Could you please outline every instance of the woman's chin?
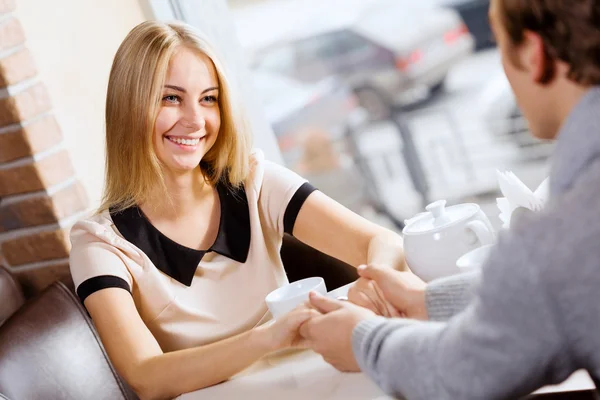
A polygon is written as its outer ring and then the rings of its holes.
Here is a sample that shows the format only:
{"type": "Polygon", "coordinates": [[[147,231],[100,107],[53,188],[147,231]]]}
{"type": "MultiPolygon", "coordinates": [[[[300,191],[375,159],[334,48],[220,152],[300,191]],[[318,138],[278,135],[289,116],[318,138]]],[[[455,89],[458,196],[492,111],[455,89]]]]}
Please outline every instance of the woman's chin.
{"type": "Polygon", "coordinates": [[[200,165],[201,158],[191,160],[170,160],[172,161],[164,164],[169,171],[173,173],[178,175],[187,173],[192,172],[197,169],[200,170],[200,165]]]}

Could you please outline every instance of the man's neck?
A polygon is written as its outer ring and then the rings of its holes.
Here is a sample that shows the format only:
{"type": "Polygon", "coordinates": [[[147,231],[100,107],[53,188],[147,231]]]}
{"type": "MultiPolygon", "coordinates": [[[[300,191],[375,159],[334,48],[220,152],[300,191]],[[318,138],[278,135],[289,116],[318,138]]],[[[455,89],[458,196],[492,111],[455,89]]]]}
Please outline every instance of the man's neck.
{"type": "Polygon", "coordinates": [[[591,87],[587,86],[584,86],[573,83],[569,81],[564,81],[559,84],[553,89],[554,91],[553,95],[556,100],[554,110],[552,110],[556,117],[558,122],[556,132],[558,133],[573,110],[585,95],[591,87]]]}

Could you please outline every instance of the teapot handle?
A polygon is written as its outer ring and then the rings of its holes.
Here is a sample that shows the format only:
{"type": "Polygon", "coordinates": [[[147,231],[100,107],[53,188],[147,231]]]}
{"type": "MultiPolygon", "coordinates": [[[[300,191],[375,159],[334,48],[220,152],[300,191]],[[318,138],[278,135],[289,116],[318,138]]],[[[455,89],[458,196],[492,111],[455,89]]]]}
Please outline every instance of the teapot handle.
{"type": "Polygon", "coordinates": [[[493,244],[495,239],[494,234],[482,221],[477,220],[469,222],[466,226],[467,229],[473,232],[475,236],[480,243],[480,245],[484,245],[493,244]]]}

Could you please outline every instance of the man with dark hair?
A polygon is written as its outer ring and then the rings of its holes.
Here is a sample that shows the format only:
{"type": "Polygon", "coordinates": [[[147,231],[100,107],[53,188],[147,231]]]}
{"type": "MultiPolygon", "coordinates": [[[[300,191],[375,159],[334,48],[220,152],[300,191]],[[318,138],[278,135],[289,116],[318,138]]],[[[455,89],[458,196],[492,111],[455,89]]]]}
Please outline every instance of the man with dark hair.
{"type": "Polygon", "coordinates": [[[533,134],[542,139],[558,139],[550,174],[550,200],[542,213],[522,215],[500,239],[480,273],[451,277],[425,285],[410,273],[369,266],[360,269],[361,277],[372,279],[381,288],[388,302],[408,317],[436,319],[432,321],[383,318],[350,303],[331,300],[311,293],[311,305],[320,312],[302,326],[301,332],[313,348],[338,369],[350,371],[361,369],[375,380],[386,392],[410,399],[505,399],[525,395],[542,386],[561,382],[578,369],[586,369],[597,383],[600,376],[600,228],[600,18],[600,0],[491,0],[490,21],[496,37],[505,72],[533,134]]]}

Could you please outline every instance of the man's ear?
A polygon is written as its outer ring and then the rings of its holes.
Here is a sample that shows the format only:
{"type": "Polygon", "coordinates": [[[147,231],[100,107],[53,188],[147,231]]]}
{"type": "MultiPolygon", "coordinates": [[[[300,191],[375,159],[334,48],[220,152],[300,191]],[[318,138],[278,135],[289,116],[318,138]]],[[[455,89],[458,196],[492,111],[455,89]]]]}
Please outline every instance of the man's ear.
{"type": "Polygon", "coordinates": [[[553,60],[548,55],[546,51],[542,37],[537,33],[530,31],[524,31],[524,39],[522,43],[516,51],[520,53],[518,57],[522,66],[526,69],[533,81],[540,84],[548,83],[552,79],[554,71],[553,60]]]}

